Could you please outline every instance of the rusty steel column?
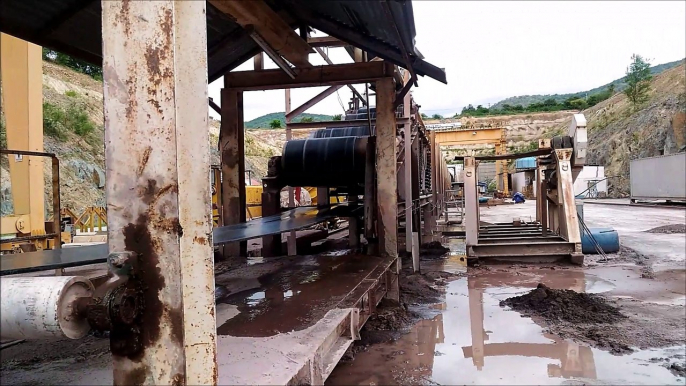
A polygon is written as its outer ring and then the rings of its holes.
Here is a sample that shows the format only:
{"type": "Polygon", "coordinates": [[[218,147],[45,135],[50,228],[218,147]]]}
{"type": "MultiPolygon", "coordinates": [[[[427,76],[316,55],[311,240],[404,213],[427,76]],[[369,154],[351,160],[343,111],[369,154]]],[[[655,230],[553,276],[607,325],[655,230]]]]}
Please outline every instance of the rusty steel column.
{"type": "MultiPolygon", "coordinates": [[[[221,122],[219,138],[219,148],[221,159],[222,181],[222,226],[233,225],[246,222],[245,164],[243,114],[243,92],[225,88],[221,91],[221,122]]],[[[242,257],[247,256],[247,241],[242,241],[237,243],[225,244],[222,248],[223,259],[242,257]]]]}
{"type": "Polygon", "coordinates": [[[560,226],[560,234],[569,242],[575,244],[575,252],[571,255],[572,263],[583,264],[583,259],[580,228],[578,216],[576,208],[571,163],[572,149],[562,149],[560,150],[555,150],[555,156],[557,160],[557,187],[560,212],[558,219],[560,226]]]}
{"type": "Polygon", "coordinates": [[[437,151],[440,151],[440,149],[437,150],[436,138],[436,134],[434,131],[430,131],[429,135],[430,141],[430,148],[432,160],[432,165],[431,178],[432,182],[431,187],[432,191],[433,213],[434,221],[439,217],[437,212],[438,204],[438,196],[437,192],[438,186],[438,177],[437,171],[439,166],[437,163],[438,158],[436,156],[437,151]]]}
{"type": "Polygon", "coordinates": [[[547,236],[548,232],[548,211],[547,188],[547,183],[545,180],[544,166],[538,166],[537,171],[537,190],[536,194],[537,206],[537,221],[540,221],[541,225],[542,232],[542,236],[547,236]]]}
{"type": "Polygon", "coordinates": [[[110,252],[130,251],[137,257],[134,282],[139,282],[145,310],[132,327],[123,328],[110,335],[113,359],[114,385],[147,384],[216,384],[217,376],[211,205],[210,188],[207,176],[209,168],[206,13],[206,3],[191,1],[106,1],[102,0],[102,19],[106,161],[107,178],[108,240],[110,252]]]}
{"type": "Polygon", "coordinates": [[[412,165],[411,126],[409,122],[404,125],[403,131],[404,139],[404,159],[403,166],[404,178],[405,210],[405,249],[407,253],[412,251],[413,214],[412,197],[412,165]]]}
{"type": "MultiPolygon", "coordinates": [[[[290,141],[292,138],[292,132],[289,126],[291,119],[287,117],[291,110],[291,89],[285,89],[285,93],[286,135],[286,141],[290,141]]],[[[287,236],[287,252],[289,256],[293,256],[297,254],[297,248],[296,244],[297,238],[297,234],[295,230],[291,230],[287,236]]],[[[294,208],[295,206],[294,187],[289,186],[287,189],[288,191],[288,208],[294,208]]],[[[297,198],[300,200],[300,197],[297,198]]]]}
{"type": "Polygon", "coordinates": [[[393,78],[384,78],[376,82],[377,91],[376,145],[377,195],[379,228],[380,252],[382,256],[397,256],[397,217],[398,213],[397,204],[397,188],[396,139],[396,117],[393,102],[395,95],[393,78]]]}
{"type": "Polygon", "coordinates": [[[476,166],[474,157],[464,157],[464,189],[465,211],[464,217],[466,238],[466,243],[468,251],[470,246],[476,245],[478,242],[478,212],[479,208],[478,203],[477,183],[476,166]]]}

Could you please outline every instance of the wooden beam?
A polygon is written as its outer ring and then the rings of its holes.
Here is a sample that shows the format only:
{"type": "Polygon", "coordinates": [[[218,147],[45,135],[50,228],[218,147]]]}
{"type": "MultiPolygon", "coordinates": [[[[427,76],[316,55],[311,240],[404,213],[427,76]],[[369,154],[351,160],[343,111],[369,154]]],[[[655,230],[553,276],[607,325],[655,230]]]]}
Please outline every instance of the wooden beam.
{"type": "Polygon", "coordinates": [[[307,39],[308,44],[312,47],[343,47],[349,44],[331,36],[325,36],[323,37],[311,37],[307,39]]]}
{"type": "Polygon", "coordinates": [[[373,82],[379,79],[392,76],[394,69],[392,64],[385,62],[367,62],[322,66],[317,66],[299,69],[296,78],[292,79],[281,70],[247,71],[232,72],[225,74],[225,81],[226,87],[246,91],[293,88],[338,85],[373,82]]]}
{"type": "MultiPolygon", "coordinates": [[[[362,96],[352,85],[348,85],[348,87],[353,93],[355,95],[360,99],[365,106],[369,106],[366,100],[362,96]]],[[[333,65],[334,64],[330,59],[326,53],[320,48],[315,48],[315,49],[320,55],[329,65],[333,65]]]]}
{"type": "Polygon", "coordinates": [[[320,93],[300,106],[290,112],[286,114],[286,118],[290,120],[294,117],[302,113],[330,95],[332,94],[342,87],[344,85],[334,85],[336,86],[331,86],[320,93]]]}
{"type": "Polygon", "coordinates": [[[254,70],[264,70],[264,52],[260,52],[260,53],[254,56],[254,70]]]}
{"type": "Polygon", "coordinates": [[[209,2],[219,10],[231,16],[243,27],[250,25],[254,25],[257,32],[277,53],[285,58],[294,65],[298,67],[310,67],[311,65],[307,59],[308,54],[314,52],[310,46],[273,10],[263,0],[209,0],[209,2]]]}

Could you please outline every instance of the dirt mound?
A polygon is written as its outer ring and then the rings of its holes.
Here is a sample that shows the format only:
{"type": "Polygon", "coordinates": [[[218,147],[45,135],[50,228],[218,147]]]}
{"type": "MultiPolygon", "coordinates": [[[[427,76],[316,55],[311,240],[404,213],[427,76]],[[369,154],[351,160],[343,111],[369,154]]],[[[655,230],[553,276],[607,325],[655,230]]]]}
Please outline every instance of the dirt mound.
{"type": "Polygon", "coordinates": [[[506,305],[528,316],[539,316],[544,318],[548,321],[560,320],[575,323],[613,323],[627,318],[620,313],[619,309],[607,303],[605,299],[596,295],[576,292],[571,290],[564,290],[552,289],[542,284],[538,284],[537,288],[526,294],[501,301],[500,306],[506,305]]]}
{"type": "Polygon", "coordinates": [[[433,241],[431,242],[425,243],[420,246],[419,252],[422,259],[431,259],[440,258],[450,251],[450,249],[444,246],[438,241],[433,241]]]}
{"type": "Polygon", "coordinates": [[[377,331],[400,330],[405,328],[414,322],[417,316],[409,310],[403,305],[388,299],[383,299],[377,307],[376,313],[369,318],[364,327],[366,330],[373,331],[377,331]]]}
{"type": "Polygon", "coordinates": [[[673,234],[682,233],[686,233],[686,224],[669,224],[671,225],[660,226],[646,231],[646,232],[651,233],[673,234]]]}

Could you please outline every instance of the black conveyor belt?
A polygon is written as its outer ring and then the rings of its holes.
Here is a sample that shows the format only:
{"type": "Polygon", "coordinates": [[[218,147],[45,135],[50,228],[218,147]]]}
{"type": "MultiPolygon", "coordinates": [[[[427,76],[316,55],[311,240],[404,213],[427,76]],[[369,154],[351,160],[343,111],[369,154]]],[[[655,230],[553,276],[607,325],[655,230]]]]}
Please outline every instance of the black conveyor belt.
{"type": "MultiPolygon", "coordinates": [[[[312,207],[299,207],[288,210],[278,215],[258,218],[246,223],[228,226],[218,227],[213,230],[213,241],[215,245],[252,239],[267,235],[277,234],[300,229],[337,217],[350,217],[353,213],[351,208],[346,205],[338,205],[320,210],[312,207]]],[[[103,244],[78,247],[69,247],[60,249],[4,255],[0,257],[0,276],[14,274],[73,267],[106,262],[108,253],[108,244],[103,244]]],[[[357,207],[356,211],[361,211],[363,207],[357,207]]]]}

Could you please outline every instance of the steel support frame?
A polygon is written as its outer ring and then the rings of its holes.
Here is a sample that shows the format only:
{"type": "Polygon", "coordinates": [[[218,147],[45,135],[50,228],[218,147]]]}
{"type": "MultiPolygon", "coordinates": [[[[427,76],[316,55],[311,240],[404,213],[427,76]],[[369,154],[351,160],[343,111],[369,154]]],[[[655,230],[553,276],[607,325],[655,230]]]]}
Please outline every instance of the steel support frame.
{"type": "Polygon", "coordinates": [[[110,252],[130,251],[137,255],[137,280],[142,282],[145,310],[136,327],[141,331],[137,337],[134,329],[110,337],[114,364],[114,384],[216,384],[217,374],[211,203],[207,173],[210,168],[208,142],[206,3],[193,1],[119,2],[102,0],[104,103],[108,212],[108,240],[110,252]]]}
{"type": "MultiPolygon", "coordinates": [[[[243,115],[243,92],[224,87],[221,92],[221,123],[219,137],[219,149],[221,160],[221,195],[222,193],[221,204],[222,225],[233,225],[246,222],[245,161],[243,115]]],[[[221,248],[222,259],[238,258],[247,256],[247,241],[224,244],[221,248]]]]}
{"type": "MultiPolygon", "coordinates": [[[[0,76],[3,88],[3,105],[6,122],[7,148],[22,151],[43,152],[42,74],[41,47],[7,34],[0,34],[0,76]]],[[[22,156],[8,157],[12,195],[13,213],[23,217],[26,222],[26,229],[22,233],[38,236],[45,235],[45,214],[43,157],[22,156]]],[[[43,241],[34,243],[42,249],[47,248],[47,243],[43,241]]]]}
{"type": "MultiPolygon", "coordinates": [[[[397,239],[398,195],[396,152],[396,116],[393,104],[395,97],[395,86],[393,77],[381,78],[376,83],[377,104],[376,109],[377,116],[376,121],[376,175],[378,223],[379,251],[381,256],[398,257],[397,239]]],[[[400,262],[397,258],[395,266],[388,270],[390,287],[386,297],[399,302],[399,289],[398,276],[400,272],[400,262]]]]}
{"type": "Polygon", "coordinates": [[[572,263],[579,264],[583,264],[584,257],[582,253],[581,236],[578,216],[575,203],[573,174],[571,160],[573,153],[573,149],[554,150],[554,155],[556,159],[557,185],[557,195],[559,206],[560,235],[570,243],[574,243],[574,251],[571,257],[572,263]]]}
{"type": "Polygon", "coordinates": [[[466,240],[467,249],[478,244],[478,232],[479,228],[478,215],[479,207],[478,202],[477,185],[476,162],[474,157],[465,157],[464,162],[464,189],[465,211],[464,219],[466,240]]]}

